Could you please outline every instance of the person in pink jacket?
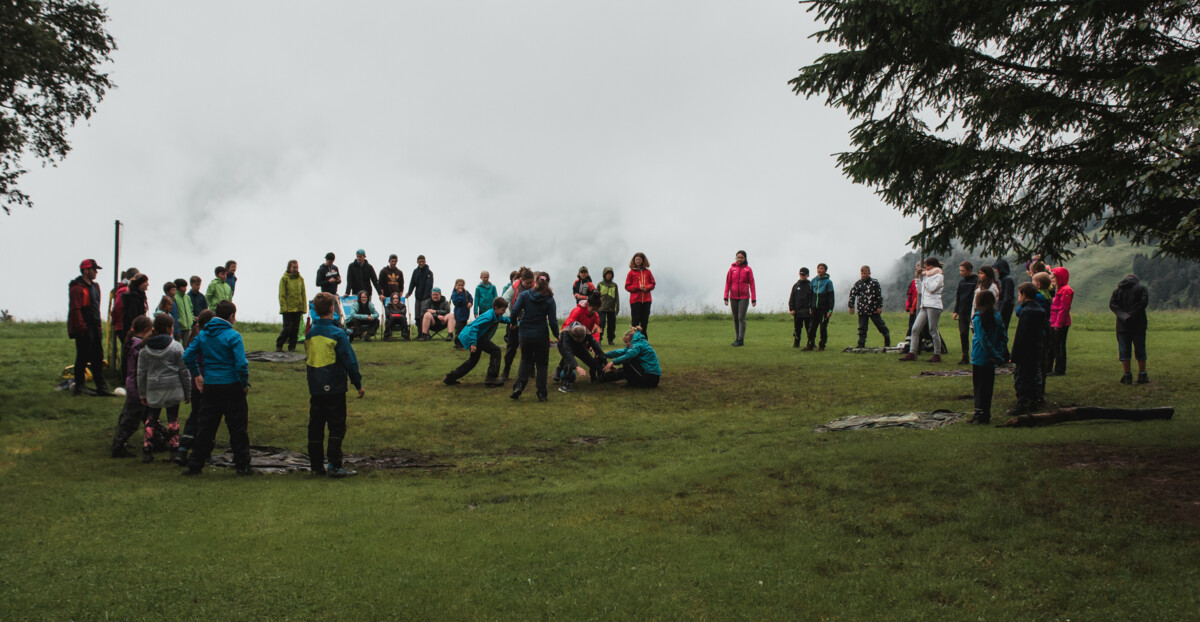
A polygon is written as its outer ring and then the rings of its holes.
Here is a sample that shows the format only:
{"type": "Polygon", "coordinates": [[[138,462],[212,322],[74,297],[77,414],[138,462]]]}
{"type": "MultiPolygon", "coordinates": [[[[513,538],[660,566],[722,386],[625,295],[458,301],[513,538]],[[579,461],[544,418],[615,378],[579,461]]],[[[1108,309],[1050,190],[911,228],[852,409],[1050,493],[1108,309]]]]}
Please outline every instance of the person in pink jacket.
{"type": "Polygon", "coordinates": [[[745,250],[738,250],[735,256],[735,261],[731,266],[726,276],[724,292],[724,302],[725,306],[731,306],[735,325],[735,340],[731,345],[736,347],[744,345],[745,321],[748,306],[756,306],[756,291],[753,272],[747,261],[747,256],[745,250]]]}
{"type": "Polygon", "coordinates": [[[630,293],[631,326],[641,328],[643,336],[649,341],[647,327],[652,301],[651,291],[655,288],[655,281],[653,275],[649,269],[650,264],[645,254],[637,251],[632,258],[630,264],[630,270],[627,275],[625,286],[625,290],[630,293]]]}
{"type": "Polygon", "coordinates": [[[1066,345],[1068,333],[1071,323],[1070,311],[1075,290],[1069,286],[1069,271],[1063,267],[1056,267],[1051,270],[1052,280],[1056,289],[1050,306],[1050,322],[1054,338],[1052,346],[1053,356],[1053,371],[1048,375],[1055,376],[1065,375],[1066,365],[1066,345]]]}

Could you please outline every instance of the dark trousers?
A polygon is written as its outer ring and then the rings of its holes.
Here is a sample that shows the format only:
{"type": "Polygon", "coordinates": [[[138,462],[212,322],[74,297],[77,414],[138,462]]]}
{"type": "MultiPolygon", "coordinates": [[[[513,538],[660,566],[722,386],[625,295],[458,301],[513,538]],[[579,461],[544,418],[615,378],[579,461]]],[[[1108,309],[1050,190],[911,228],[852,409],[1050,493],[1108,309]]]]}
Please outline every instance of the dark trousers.
{"type": "Polygon", "coordinates": [[[289,351],[294,351],[296,347],[300,324],[303,312],[287,312],[282,314],[282,329],[280,334],[276,341],[276,349],[280,349],[286,343],[288,347],[289,351]]]}
{"type": "Polygon", "coordinates": [[[1013,314],[1013,308],[1001,309],[1001,316],[1005,330],[1006,339],[1003,345],[1003,357],[1006,362],[1011,360],[1011,355],[1008,339],[1013,335],[1009,331],[1010,322],[1013,314]]]}
{"type": "Polygon", "coordinates": [[[560,336],[558,344],[558,349],[562,358],[556,370],[556,376],[559,376],[564,385],[570,382],[569,375],[577,366],[580,361],[588,368],[591,376],[595,376],[606,362],[599,344],[590,334],[584,342],[576,342],[573,338],[560,336]]]}
{"type": "Polygon", "coordinates": [[[106,392],[107,388],[102,369],[103,361],[103,353],[100,327],[89,326],[86,333],[75,338],[76,354],[74,366],[75,386],[77,390],[81,390],[86,383],[86,370],[90,369],[98,391],[106,392]]]}
{"type": "Polygon", "coordinates": [[[995,373],[995,368],[991,366],[980,366],[972,365],[972,380],[974,392],[974,410],[984,418],[990,418],[994,387],[995,373]]]}
{"type": "Polygon", "coordinates": [[[1040,404],[1043,400],[1043,384],[1041,364],[1040,360],[1035,359],[1027,362],[1017,361],[1014,367],[1014,387],[1018,403],[1029,406],[1040,404]]]}
{"type": "Polygon", "coordinates": [[[806,345],[811,347],[815,345],[815,341],[817,326],[817,318],[810,313],[806,317],[799,314],[793,315],[794,333],[794,339],[799,340],[806,337],[806,345]]]}
{"type": "Polygon", "coordinates": [[[959,315],[957,322],[960,338],[960,346],[962,354],[962,360],[969,360],[971,349],[971,314],[964,313],[959,315]]]}
{"type": "Polygon", "coordinates": [[[378,318],[372,318],[370,319],[352,319],[347,322],[347,331],[351,340],[357,337],[364,337],[373,336],[377,333],[380,323],[378,318]]]}
{"type": "Polygon", "coordinates": [[[652,302],[647,301],[645,302],[631,303],[631,326],[641,326],[643,334],[649,339],[647,327],[651,309],[652,302]]]}
{"type": "Polygon", "coordinates": [[[193,451],[189,458],[189,471],[200,471],[210,456],[214,446],[216,434],[223,417],[229,434],[229,442],[234,455],[235,465],[239,468],[248,468],[250,464],[250,456],[248,432],[248,407],[245,392],[241,384],[204,384],[203,391],[204,397],[193,451]]]}
{"type": "Polygon", "coordinates": [[[879,313],[867,315],[863,314],[858,314],[858,347],[865,347],[868,319],[873,324],[883,337],[885,347],[891,346],[890,333],[885,323],[879,313]]]}
{"type": "Polygon", "coordinates": [[[384,339],[390,339],[393,331],[398,329],[405,340],[410,339],[410,330],[408,321],[406,316],[402,315],[397,316],[388,314],[384,328],[384,339]]]}
{"type": "Polygon", "coordinates": [[[475,344],[476,350],[470,353],[468,359],[447,375],[452,380],[456,380],[465,376],[474,369],[483,354],[488,354],[489,360],[486,379],[494,379],[498,377],[502,355],[502,351],[489,339],[482,339],[475,344]]]}
{"type": "MultiPolygon", "coordinates": [[[[153,443],[156,430],[162,431],[160,418],[163,408],[145,407],[143,453],[148,454],[153,452],[153,443]]],[[[166,407],[167,414],[166,441],[171,449],[178,449],[180,440],[178,418],[180,407],[176,405],[166,407]]]]}
{"type": "Polygon", "coordinates": [[[414,314],[413,316],[418,325],[418,330],[420,330],[420,322],[422,321],[424,308],[423,307],[423,299],[419,297],[413,301],[414,314]]]}
{"type": "Polygon", "coordinates": [[[520,337],[519,342],[521,353],[521,359],[514,387],[519,386],[523,388],[526,384],[531,374],[536,371],[536,379],[537,395],[542,396],[547,394],[547,384],[549,341],[549,337],[520,337]]]}
{"type": "Polygon", "coordinates": [[[607,338],[610,343],[614,341],[615,337],[617,312],[599,312],[599,320],[600,334],[604,335],[607,330],[607,338]]]}
{"type": "Polygon", "coordinates": [[[827,327],[832,313],[820,310],[819,309],[817,317],[817,321],[819,329],[819,341],[818,346],[823,349],[827,343],[827,327]]]}
{"type": "Polygon", "coordinates": [[[638,362],[631,360],[621,366],[605,374],[601,380],[608,382],[626,380],[627,386],[639,388],[653,388],[658,386],[661,376],[646,373],[638,362]]]}
{"type": "Polygon", "coordinates": [[[191,449],[194,445],[194,440],[196,436],[200,419],[199,415],[203,402],[203,393],[196,390],[194,382],[191,393],[191,409],[188,418],[183,426],[179,444],[180,449],[187,451],[191,449]]]}
{"type": "Polygon", "coordinates": [[[342,445],[346,432],[347,409],[346,404],[346,392],[310,396],[310,414],[308,426],[308,455],[312,472],[320,472],[325,469],[324,460],[328,457],[329,467],[333,469],[341,468],[343,459],[342,445]],[[324,435],[326,426],[329,431],[327,452],[323,451],[324,435]]]}
{"type": "Polygon", "coordinates": [[[514,322],[507,326],[504,338],[505,346],[504,363],[502,375],[506,378],[509,376],[513,362],[519,349],[518,325],[514,322]]]}
{"type": "Polygon", "coordinates": [[[145,407],[133,395],[128,395],[123,405],[112,440],[111,448],[114,454],[122,450],[125,444],[145,418],[145,407]]]}
{"type": "Polygon", "coordinates": [[[1054,329],[1053,358],[1053,369],[1056,374],[1065,373],[1067,362],[1067,352],[1066,354],[1067,339],[1070,326],[1054,329]]]}

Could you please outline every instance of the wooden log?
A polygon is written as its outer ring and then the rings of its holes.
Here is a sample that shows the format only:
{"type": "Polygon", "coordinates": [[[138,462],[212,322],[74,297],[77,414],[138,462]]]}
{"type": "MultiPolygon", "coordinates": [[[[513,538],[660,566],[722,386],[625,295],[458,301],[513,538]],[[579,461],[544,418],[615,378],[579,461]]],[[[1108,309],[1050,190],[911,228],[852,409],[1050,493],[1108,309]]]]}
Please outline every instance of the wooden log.
{"type": "Polygon", "coordinates": [[[1036,427],[1068,422],[1090,420],[1121,420],[1134,421],[1167,420],[1171,419],[1174,413],[1174,407],[1161,407],[1142,409],[1123,409],[1092,407],[1068,407],[1049,412],[1016,416],[996,427],[1036,427]]]}

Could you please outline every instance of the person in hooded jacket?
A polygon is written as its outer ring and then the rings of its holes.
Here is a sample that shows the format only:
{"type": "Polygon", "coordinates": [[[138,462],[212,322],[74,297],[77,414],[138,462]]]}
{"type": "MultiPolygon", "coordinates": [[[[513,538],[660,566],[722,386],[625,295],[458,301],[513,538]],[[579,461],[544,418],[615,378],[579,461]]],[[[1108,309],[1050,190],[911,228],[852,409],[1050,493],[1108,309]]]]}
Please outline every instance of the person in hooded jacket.
{"type": "MultiPolygon", "coordinates": [[[[999,296],[996,309],[1000,312],[1006,331],[1008,330],[1015,306],[1016,300],[1016,284],[1007,261],[1003,258],[999,258],[993,263],[999,288],[999,296]]],[[[1004,348],[1005,355],[1009,355],[1009,348],[1006,342],[1004,348]]]]}
{"type": "Polygon", "coordinates": [[[1068,333],[1072,323],[1070,313],[1074,294],[1074,290],[1069,284],[1069,271],[1064,267],[1056,267],[1051,270],[1052,282],[1055,287],[1050,309],[1050,322],[1054,332],[1053,357],[1053,370],[1049,375],[1056,376],[1065,375],[1067,359],[1066,353],[1068,333]]]}
{"type": "Polygon", "coordinates": [[[279,294],[280,312],[282,319],[282,327],[281,332],[276,341],[276,351],[281,352],[286,342],[289,352],[295,352],[301,324],[301,320],[307,309],[307,299],[305,283],[299,272],[298,260],[293,259],[288,262],[286,270],[279,283],[279,294]]]}
{"type": "Polygon", "coordinates": [[[315,475],[325,474],[335,479],[356,475],[356,471],[345,469],[343,465],[342,445],[346,432],[348,380],[357,390],[358,397],[362,398],[365,394],[355,354],[346,333],[334,321],[334,308],[340,305],[336,295],[324,291],[314,298],[313,305],[318,318],[308,326],[305,342],[306,358],[306,376],[310,394],[310,409],[308,427],[308,452],[311,472],[315,475]],[[323,446],[326,427],[329,431],[327,453],[323,446]],[[329,460],[326,468],[325,457],[329,460]]]}
{"type": "Polygon", "coordinates": [[[100,310],[100,288],[95,279],[101,267],[93,259],[86,259],[80,263],[80,275],[69,283],[68,335],[75,341],[76,355],[73,369],[75,377],[74,394],[79,395],[83,389],[89,368],[96,386],[97,395],[109,395],[103,371],[102,321],[100,310]]]}
{"type": "Polygon", "coordinates": [[[959,266],[959,273],[961,278],[956,289],[955,305],[952,316],[958,323],[962,356],[959,362],[960,366],[970,364],[971,327],[976,289],[978,285],[978,278],[970,261],[963,261],[959,266]]]}
{"type": "Polygon", "coordinates": [[[812,286],[816,301],[816,319],[819,329],[818,351],[824,351],[827,343],[827,327],[835,307],[835,292],[831,277],[828,274],[828,266],[824,263],[817,263],[817,277],[812,280],[812,286]]]}
{"type": "Polygon", "coordinates": [[[480,272],[480,280],[475,289],[473,307],[473,317],[477,317],[483,313],[485,313],[492,308],[492,303],[496,298],[498,294],[496,287],[490,280],[490,274],[487,270],[480,272]]]}
{"type": "Polygon", "coordinates": [[[405,297],[410,300],[414,301],[414,313],[413,317],[415,322],[422,322],[425,314],[425,301],[430,298],[434,287],[434,276],[427,263],[424,255],[419,255],[416,260],[418,266],[411,271],[408,290],[405,297]]]}
{"type": "Polygon", "coordinates": [[[249,368],[241,335],[234,328],[237,307],[230,300],[218,303],[215,314],[184,352],[184,363],[194,378],[197,390],[203,394],[203,404],[193,450],[188,459],[188,467],[183,475],[197,475],[201,473],[214,447],[216,433],[223,418],[229,434],[229,443],[234,456],[235,472],[239,475],[251,475],[248,429],[248,407],[246,397],[250,387],[249,368]],[[202,358],[205,366],[202,376],[197,362],[202,358]]]}
{"type": "Polygon", "coordinates": [[[727,272],[723,294],[724,304],[731,307],[735,328],[735,339],[731,345],[735,347],[743,346],[748,306],[756,306],[756,290],[753,271],[748,264],[747,255],[744,250],[739,250],[735,255],[735,260],[727,272]]]}
{"type": "Polygon", "coordinates": [[[973,388],[974,392],[974,414],[969,423],[976,424],[990,424],[996,365],[1003,363],[1003,353],[1001,345],[1007,338],[1000,315],[995,309],[995,295],[990,291],[985,289],[976,293],[975,306],[977,311],[972,318],[973,336],[971,355],[973,388]]]}
{"type": "Polygon", "coordinates": [[[126,399],[119,417],[111,444],[111,454],[114,459],[134,456],[126,448],[126,443],[140,423],[144,421],[144,409],[137,386],[138,360],[145,339],[152,333],[153,323],[149,317],[143,315],[134,319],[129,326],[126,341],[123,345],[123,360],[127,361],[124,370],[124,384],[126,392],[126,399]]]}
{"type": "Polygon", "coordinates": [[[539,402],[545,402],[548,398],[547,382],[550,341],[549,332],[557,339],[559,332],[554,295],[550,285],[550,276],[546,273],[540,272],[535,275],[533,289],[522,291],[513,305],[510,316],[519,320],[518,332],[521,359],[516,380],[510,397],[515,400],[520,397],[532,373],[536,370],[536,388],[539,402]]]}
{"type": "Polygon", "coordinates": [[[598,312],[599,318],[599,327],[602,333],[607,332],[608,345],[612,345],[615,339],[616,319],[619,309],[619,286],[614,280],[615,273],[612,267],[604,267],[602,274],[602,280],[597,286],[597,291],[601,296],[601,305],[598,312]]]}
{"type": "Polygon", "coordinates": [[[160,314],[154,318],[153,327],[154,335],[145,341],[138,358],[137,369],[137,385],[141,403],[145,407],[144,420],[143,463],[153,462],[153,442],[156,429],[160,429],[159,418],[163,409],[167,410],[167,443],[170,448],[170,461],[176,462],[179,445],[179,404],[190,401],[191,376],[183,362],[183,348],[172,336],[174,323],[170,315],[160,314]]]}
{"type": "MultiPolygon", "coordinates": [[[[189,394],[191,403],[191,407],[188,418],[183,425],[175,462],[181,466],[186,466],[188,461],[188,453],[193,447],[198,428],[200,418],[199,414],[203,404],[203,395],[197,386],[196,376],[192,376],[189,394]]],[[[215,315],[211,309],[205,309],[197,315],[191,331],[187,340],[189,345],[215,315]]],[[[202,355],[197,353],[196,369],[201,373],[197,375],[203,376],[204,366],[202,355]]]]}
{"type": "Polygon", "coordinates": [[[633,328],[624,335],[625,348],[604,353],[609,362],[605,365],[603,381],[609,382],[625,379],[627,388],[653,388],[659,385],[662,373],[656,353],[646,338],[637,328],[633,328]],[[615,369],[615,365],[621,365],[620,369],[615,369]]]}
{"type": "Polygon", "coordinates": [[[346,284],[345,295],[356,294],[365,290],[370,298],[375,291],[380,291],[380,285],[376,271],[366,259],[365,250],[359,248],[356,252],[356,259],[346,267],[346,284]]]}
{"type": "Polygon", "coordinates": [[[489,363],[483,385],[490,387],[503,386],[504,382],[498,378],[502,356],[501,350],[491,342],[499,323],[509,324],[510,319],[503,314],[508,307],[508,301],[502,297],[493,298],[490,309],[465,326],[459,333],[459,339],[464,348],[470,351],[468,359],[444,377],[443,382],[448,385],[460,384],[459,380],[475,368],[483,354],[489,354],[489,363]]]}
{"type": "Polygon", "coordinates": [[[801,338],[806,336],[807,340],[803,351],[813,351],[815,344],[816,322],[816,297],[809,278],[810,271],[806,266],[799,269],[799,280],[793,285],[788,304],[789,312],[793,319],[794,326],[793,341],[793,348],[799,347],[801,338]]]}
{"type": "Polygon", "coordinates": [[[632,326],[641,327],[644,336],[648,339],[648,324],[652,303],[652,292],[657,286],[652,272],[649,270],[650,264],[645,254],[637,251],[632,257],[625,284],[625,290],[630,293],[631,321],[632,326]]]}
{"type": "Polygon", "coordinates": [[[1110,298],[1110,309],[1116,316],[1116,336],[1118,344],[1119,360],[1124,371],[1120,381],[1123,385],[1133,383],[1130,360],[1132,353],[1136,357],[1139,371],[1137,379],[1138,385],[1149,382],[1146,369],[1146,338],[1148,323],[1146,310],[1149,303],[1149,291],[1134,274],[1129,274],[1121,280],[1110,298]]]}
{"type": "Polygon", "coordinates": [[[375,308],[367,290],[358,291],[358,299],[352,304],[351,309],[346,325],[346,331],[351,341],[357,337],[369,342],[376,334],[380,325],[379,315],[375,308]]]}
{"type": "Polygon", "coordinates": [[[572,285],[572,293],[575,300],[576,304],[584,304],[589,294],[595,290],[595,286],[591,278],[587,266],[581,266],[577,274],[577,278],[572,285]]]}
{"type": "Polygon", "coordinates": [[[1017,325],[1010,355],[1013,364],[1014,388],[1018,403],[1006,414],[1014,416],[1031,412],[1043,401],[1042,357],[1045,341],[1048,310],[1034,283],[1024,283],[1018,288],[1017,325]]]}

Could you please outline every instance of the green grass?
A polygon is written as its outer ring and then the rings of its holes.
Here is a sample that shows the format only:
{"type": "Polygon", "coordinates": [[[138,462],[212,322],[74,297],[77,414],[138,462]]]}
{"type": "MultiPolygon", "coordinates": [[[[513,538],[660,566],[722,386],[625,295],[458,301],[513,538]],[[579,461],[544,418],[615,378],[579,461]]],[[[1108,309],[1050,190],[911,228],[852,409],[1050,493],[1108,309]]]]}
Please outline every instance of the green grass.
{"type": "MultiPolygon", "coordinates": [[[[729,319],[655,318],[650,326],[666,375],[658,391],[633,391],[614,386],[581,386],[569,397],[553,391],[548,405],[482,387],[482,365],[457,388],[438,381],[463,358],[444,342],[356,344],[368,394],[351,401],[346,450],[364,455],[409,450],[452,468],[371,471],[341,482],[297,474],[240,478],[218,468],[185,480],[174,467],[106,457],[120,401],[68,396],[50,389],[74,352],[61,324],[1,324],[0,494],[7,519],[0,541],[0,619],[519,619],[1140,620],[1194,619],[1199,610],[1195,570],[1200,564],[1199,526],[1151,491],[1134,486],[1138,460],[1105,468],[1075,468],[1069,458],[1078,448],[1103,447],[1147,461],[1171,452],[1200,461],[1200,400],[1192,383],[1200,313],[1153,314],[1149,386],[1119,386],[1111,315],[1080,313],[1071,335],[1070,376],[1051,379],[1047,397],[1055,402],[1130,407],[1173,405],[1178,410],[1172,422],[1079,424],[1019,430],[954,425],[937,431],[892,430],[815,435],[812,426],[844,415],[947,408],[969,411],[970,378],[912,379],[927,364],[898,364],[893,356],[840,354],[854,340],[852,316],[842,313],[831,323],[831,351],[802,353],[790,348],[791,323],[781,316],[752,316],[745,348],[732,349],[729,319]],[[584,436],[605,437],[598,445],[575,441],[584,436]]],[[[308,407],[303,365],[251,363],[251,441],[303,450],[308,407]]],[[[270,349],[273,326],[245,326],[248,349],[270,349]]],[[[997,379],[997,411],[1013,404],[1009,376],[997,379]]],[[[895,332],[903,323],[897,314],[886,319],[895,332]]]]}

